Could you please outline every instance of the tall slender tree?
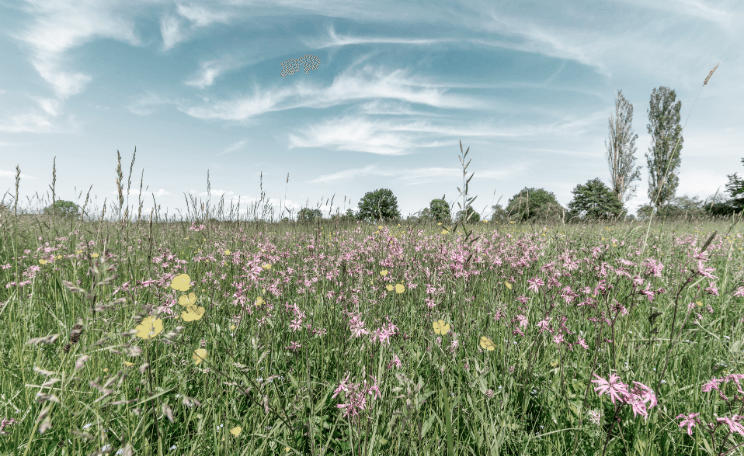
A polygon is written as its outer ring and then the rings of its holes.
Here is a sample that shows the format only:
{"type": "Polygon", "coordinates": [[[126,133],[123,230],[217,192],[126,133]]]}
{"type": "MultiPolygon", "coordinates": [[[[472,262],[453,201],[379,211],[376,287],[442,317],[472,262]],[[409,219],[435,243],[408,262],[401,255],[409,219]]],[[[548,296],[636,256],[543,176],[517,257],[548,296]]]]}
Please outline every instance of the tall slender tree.
{"type": "Polygon", "coordinates": [[[637,187],[631,184],[635,181],[640,180],[640,172],[641,166],[635,167],[635,141],[639,135],[633,135],[631,129],[632,125],[633,107],[623,96],[619,89],[615,104],[616,110],[614,120],[611,114],[609,121],[609,144],[605,144],[607,148],[606,156],[610,171],[611,189],[621,203],[625,203],[636,194],[637,187]]]}
{"type": "Polygon", "coordinates": [[[649,179],[648,195],[652,203],[658,209],[674,198],[679,183],[680,153],[683,146],[682,127],[680,123],[681,100],[675,103],[676,97],[675,91],[663,86],[653,90],[650,101],[648,131],[652,136],[652,144],[646,156],[648,165],[649,179]]]}

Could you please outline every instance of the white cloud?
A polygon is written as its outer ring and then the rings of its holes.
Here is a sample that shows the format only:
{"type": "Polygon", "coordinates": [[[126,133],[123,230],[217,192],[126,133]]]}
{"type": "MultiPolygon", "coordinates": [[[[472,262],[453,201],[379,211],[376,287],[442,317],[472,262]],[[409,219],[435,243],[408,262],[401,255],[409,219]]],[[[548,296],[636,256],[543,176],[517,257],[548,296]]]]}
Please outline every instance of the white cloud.
{"type": "MultiPolygon", "coordinates": [[[[17,170],[12,170],[12,171],[0,169],[0,177],[9,178],[11,178],[9,177],[15,178],[17,174],[17,170]]],[[[20,176],[21,179],[36,179],[35,177],[25,174],[21,173],[20,176]]]]}
{"type": "Polygon", "coordinates": [[[169,100],[154,93],[148,93],[126,107],[131,113],[139,115],[149,115],[155,111],[149,107],[160,105],[173,103],[169,100]]]}
{"type": "MultiPolygon", "coordinates": [[[[371,176],[379,176],[396,179],[412,185],[430,182],[438,182],[449,179],[455,181],[462,177],[462,168],[447,168],[437,167],[402,169],[382,169],[374,165],[370,165],[363,168],[350,169],[321,176],[307,182],[314,183],[325,183],[349,181],[358,177],[371,176]]],[[[502,179],[508,176],[514,176],[528,168],[529,164],[514,165],[495,170],[479,170],[475,172],[479,179],[502,179]]]]}
{"type": "Polygon", "coordinates": [[[247,140],[241,140],[229,146],[217,155],[221,155],[233,152],[240,149],[247,144],[247,140]]]}
{"type": "Polygon", "coordinates": [[[42,109],[48,114],[53,117],[59,116],[62,112],[60,106],[60,102],[57,100],[45,98],[37,98],[36,100],[39,104],[42,109]]]}
{"type": "Polygon", "coordinates": [[[179,4],[177,7],[178,14],[194,23],[198,27],[203,27],[215,22],[228,24],[231,16],[231,14],[224,12],[217,12],[211,11],[201,6],[179,4]]]}
{"type": "Polygon", "coordinates": [[[163,42],[163,50],[166,51],[170,49],[184,39],[183,33],[181,33],[179,20],[172,16],[167,16],[161,20],[160,29],[163,42]]]}

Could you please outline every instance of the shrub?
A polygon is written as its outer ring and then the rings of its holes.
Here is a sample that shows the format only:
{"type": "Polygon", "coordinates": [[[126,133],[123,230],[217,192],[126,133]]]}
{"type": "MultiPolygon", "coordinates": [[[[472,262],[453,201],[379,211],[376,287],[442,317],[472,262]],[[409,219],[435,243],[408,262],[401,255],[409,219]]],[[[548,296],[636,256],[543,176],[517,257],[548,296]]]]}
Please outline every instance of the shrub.
{"type": "Polygon", "coordinates": [[[376,220],[390,221],[395,220],[400,218],[400,213],[398,207],[397,199],[391,190],[387,189],[379,189],[372,192],[367,192],[358,204],[359,209],[357,215],[360,220],[369,221],[378,221],[376,220]]]}

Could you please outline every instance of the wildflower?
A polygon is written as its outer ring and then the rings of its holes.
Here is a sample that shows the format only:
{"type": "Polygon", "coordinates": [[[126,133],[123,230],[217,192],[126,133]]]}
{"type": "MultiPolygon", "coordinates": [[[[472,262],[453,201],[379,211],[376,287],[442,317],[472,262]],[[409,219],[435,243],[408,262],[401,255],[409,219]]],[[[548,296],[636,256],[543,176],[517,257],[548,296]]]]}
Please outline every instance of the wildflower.
{"type": "Polygon", "coordinates": [[[234,436],[236,437],[239,436],[242,430],[243,429],[239,426],[237,426],[231,429],[230,428],[230,433],[234,436]]]}
{"type": "Polygon", "coordinates": [[[393,357],[393,358],[387,366],[387,369],[391,369],[393,366],[398,367],[402,366],[401,365],[401,362],[398,356],[394,354],[393,357]]]}
{"type": "Polygon", "coordinates": [[[39,264],[44,265],[48,263],[47,260],[41,259],[39,260],[39,264]]]}
{"type": "Polygon", "coordinates": [[[381,272],[380,270],[380,275],[384,277],[385,276],[387,276],[388,272],[387,270],[382,270],[381,272]]]}
{"type": "Polygon", "coordinates": [[[509,289],[511,290],[512,289],[512,285],[507,281],[505,281],[505,286],[509,289]]]}
{"type": "Polygon", "coordinates": [[[688,435],[692,436],[692,429],[695,425],[695,422],[700,423],[700,421],[697,417],[700,413],[691,413],[686,416],[683,414],[678,415],[675,419],[683,418],[682,422],[680,422],[679,427],[687,426],[687,431],[688,435]]]}
{"type": "Polygon", "coordinates": [[[405,288],[403,284],[396,284],[395,286],[395,290],[397,294],[400,294],[404,292],[405,290],[405,288]]]}
{"type": "Polygon", "coordinates": [[[178,304],[182,306],[187,307],[192,305],[195,304],[196,300],[196,295],[192,292],[187,296],[180,296],[178,300],[178,304]]]}
{"type": "Polygon", "coordinates": [[[486,349],[484,350],[492,351],[495,349],[495,345],[492,340],[491,340],[483,335],[480,339],[480,344],[481,348],[486,349]]]}
{"type": "Polygon", "coordinates": [[[207,358],[207,350],[203,349],[198,349],[193,352],[192,358],[195,362],[195,365],[198,365],[207,358]]]}
{"type": "Polygon", "coordinates": [[[592,374],[599,380],[591,380],[591,382],[597,383],[599,386],[595,390],[600,396],[606,393],[610,395],[613,405],[616,399],[622,400],[623,395],[628,395],[627,386],[621,382],[619,377],[615,374],[611,374],[609,381],[603,379],[595,374],[592,374]]]}
{"type": "Polygon", "coordinates": [[[193,306],[188,306],[186,311],[182,312],[181,316],[184,321],[195,321],[201,319],[205,312],[204,307],[198,307],[191,305],[193,306]]]}
{"type": "Polygon", "coordinates": [[[726,417],[721,417],[717,418],[717,422],[724,422],[729,425],[730,433],[736,432],[740,434],[740,435],[744,436],[744,427],[740,424],[736,422],[742,419],[743,417],[738,415],[734,415],[733,419],[726,417]]]}
{"type": "Polygon", "coordinates": [[[531,285],[527,288],[535,292],[538,292],[540,286],[544,285],[544,281],[537,277],[533,279],[529,279],[528,282],[531,285]]]}
{"type": "Polygon", "coordinates": [[[262,268],[265,270],[270,270],[272,267],[272,265],[268,263],[266,263],[262,265],[262,268]]]}
{"type": "Polygon", "coordinates": [[[265,302],[261,296],[260,296],[256,299],[255,306],[261,306],[265,302]]]}
{"type": "Polygon", "coordinates": [[[190,287],[190,279],[189,275],[185,274],[181,274],[173,278],[172,282],[170,286],[175,290],[186,292],[190,287]]]}
{"type": "Polygon", "coordinates": [[[436,321],[433,324],[434,331],[436,334],[443,335],[447,334],[450,330],[450,325],[442,320],[441,319],[436,321]]]}
{"type": "Polygon", "coordinates": [[[159,334],[163,329],[163,324],[161,319],[155,319],[152,317],[148,317],[143,319],[140,325],[135,328],[137,331],[136,336],[146,340],[153,338],[159,334]]]}
{"type": "Polygon", "coordinates": [[[225,250],[224,253],[225,255],[229,255],[231,254],[230,250],[225,250]]]}
{"type": "Polygon", "coordinates": [[[99,254],[98,253],[95,253],[91,254],[92,259],[93,258],[95,258],[99,257],[99,254]]]}
{"type": "Polygon", "coordinates": [[[391,291],[393,290],[393,286],[389,284],[386,287],[387,291],[391,291]]]}

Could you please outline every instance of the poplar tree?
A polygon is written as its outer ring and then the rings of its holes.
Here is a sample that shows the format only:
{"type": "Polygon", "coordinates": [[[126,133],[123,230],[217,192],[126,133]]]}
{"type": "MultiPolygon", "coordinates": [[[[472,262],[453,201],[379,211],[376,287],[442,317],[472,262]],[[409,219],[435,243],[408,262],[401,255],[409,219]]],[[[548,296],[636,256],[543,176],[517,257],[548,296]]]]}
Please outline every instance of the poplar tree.
{"type": "Polygon", "coordinates": [[[656,206],[657,210],[673,199],[679,184],[680,153],[683,146],[682,127],[680,123],[681,100],[675,103],[676,95],[675,91],[663,86],[653,90],[650,101],[648,131],[652,136],[652,143],[646,156],[648,165],[649,179],[648,195],[652,204],[656,206]]]}
{"type": "Polygon", "coordinates": [[[619,89],[615,104],[616,110],[614,118],[610,115],[609,122],[609,144],[605,144],[607,148],[606,156],[610,172],[611,189],[621,203],[625,203],[636,194],[637,187],[631,184],[635,181],[640,180],[640,172],[641,166],[635,167],[635,141],[638,137],[637,133],[633,135],[631,130],[633,113],[633,106],[623,96],[619,89]]]}

